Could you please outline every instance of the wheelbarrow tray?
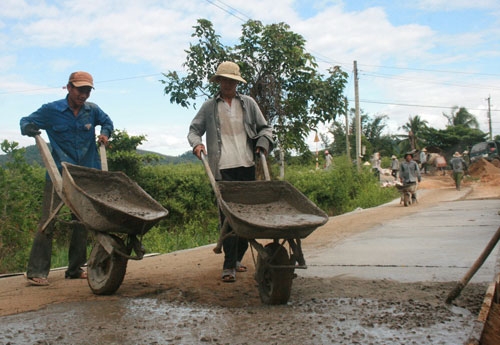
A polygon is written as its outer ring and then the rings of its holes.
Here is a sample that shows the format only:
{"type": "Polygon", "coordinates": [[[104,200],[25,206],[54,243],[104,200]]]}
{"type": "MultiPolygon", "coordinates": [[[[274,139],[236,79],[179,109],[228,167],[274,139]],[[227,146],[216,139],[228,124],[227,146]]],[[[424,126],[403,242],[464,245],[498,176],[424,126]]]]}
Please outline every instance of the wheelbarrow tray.
{"type": "Polygon", "coordinates": [[[168,211],[148,194],[136,183],[122,172],[109,172],[75,165],[64,162],[62,172],[63,193],[65,197],[65,202],[71,210],[85,225],[94,230],[105,232],[125,233],[131,235],[137,235],[144,234],[159,221],[167,216],[168,211]]]}
{"type": "Polygon", "coordinates": [[[266,239],[292,239],[305,238],[314,230],[328,221],[328,216],[304,195],[289,183],[285,181],[249,181],[241,182],[217,181],[221,199],[219,202],[220,206],[230,225],[238,236],[249,239],[261,238],[266,239]]]}
{"type": "Polygon", "coordinates": [[[415,192],[417,188],[417,184],[415,183],[409,183],[411,184],[401,185],[397,184],[395,185],[399,192],[403,193],[405,192],[409,192],[413,193],[415,192]]]}

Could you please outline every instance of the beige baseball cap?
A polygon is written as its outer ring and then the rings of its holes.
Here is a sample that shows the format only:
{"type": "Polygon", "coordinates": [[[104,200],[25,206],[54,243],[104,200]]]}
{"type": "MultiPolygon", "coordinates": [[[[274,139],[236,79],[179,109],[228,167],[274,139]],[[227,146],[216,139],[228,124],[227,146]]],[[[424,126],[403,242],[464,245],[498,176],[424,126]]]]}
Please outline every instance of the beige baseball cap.
{"type": "Polygon", "coordinates": [[[76,87],[80,87],[87,86],[94,88],[93,81],[93,77],[87,72],[82,71],[72,72],[71,74],[68,81],[70,83],[76,87]]]}

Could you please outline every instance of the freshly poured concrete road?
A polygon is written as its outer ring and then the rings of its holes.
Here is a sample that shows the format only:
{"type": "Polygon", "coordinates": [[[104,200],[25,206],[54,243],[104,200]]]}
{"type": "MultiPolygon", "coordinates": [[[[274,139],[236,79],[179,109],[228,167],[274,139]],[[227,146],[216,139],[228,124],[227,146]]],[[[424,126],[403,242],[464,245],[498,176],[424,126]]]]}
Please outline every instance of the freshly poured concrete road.
{"type": "MultiPolygon", "coordinates": [[[[307,253],[306,258],[308,269],[297,272],[302,276],[336,277],[334,276],[355,277],[363,279],[389,279],[402,282],[431,281],[435,282],[458,281],[464,276],[483,251],[500,225],[500,200],[468,200],[447,202],[411,215],[392,220],[336,243],[334,248],[326,248],[307,253]]],[[[491,282],[494,277],[499,247],[498,243],[478,272],[476,272],[471,282],[491,282]]]]}

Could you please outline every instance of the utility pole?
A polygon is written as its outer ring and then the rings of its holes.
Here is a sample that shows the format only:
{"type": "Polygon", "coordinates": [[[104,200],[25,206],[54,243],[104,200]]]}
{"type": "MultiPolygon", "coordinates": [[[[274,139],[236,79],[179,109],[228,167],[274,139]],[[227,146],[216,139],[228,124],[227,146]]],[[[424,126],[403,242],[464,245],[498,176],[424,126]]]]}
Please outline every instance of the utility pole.
{"type": "Polygon", "coordinates": [[[355,59],[354,64],[354,78],[355,100],[355,118],[356,124],[355,122],[356,134],[356,159],[358,171],[361,169],[361,132],[360,114],[359,107],[359,98],[358,81],[357,66],[357,62],[355,59]]]}
{"type": "Polygon", "coordinates": [[[489,95],[487,99],[488,103],[488,114],[489,132],[489,139],[491,140],[493,139],[492,134],[492,129],[491,114],[490,97],[489,95]]]}
{"type": "Polygon", "coordinates": [[[349,132],[349,128],[348,109],[348,102],[347,97],[344,97],[345,107],[345,120],[346,136],[345,141],[346,139],[346,154],[350,165],[352,164],[352,160],[350,152],[349,132]]]}

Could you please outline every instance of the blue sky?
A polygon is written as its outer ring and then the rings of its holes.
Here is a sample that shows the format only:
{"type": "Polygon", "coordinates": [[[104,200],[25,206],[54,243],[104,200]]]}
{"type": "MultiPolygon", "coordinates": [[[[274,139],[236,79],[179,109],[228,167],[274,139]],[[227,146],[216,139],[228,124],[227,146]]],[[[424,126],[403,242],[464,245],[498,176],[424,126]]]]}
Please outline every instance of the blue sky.
{"type": "Polygon", "coordinates": [[[1,0],[0,11],[0,140],[17,141],[21,146],[34,145],[34,139],[19,135],[19,119],[38,109],[42,104],[65,97],[64,86],[70,73],[76,70],[86,70],[94,75],[95,88],[89,100],[96,103],[111,116],[117,129],[127,130],[132,135],[147,135],[147,140],[141,148],[169,155],[178,155],[190,150],[186,139],[189,123],[197,111],[170,104],[169,97],[163,94],[162,73],[174,70],[183,73],[182,66],[196,20],[201,17],[210,20],[223,42],[230,45],[240,36],[242,24],[250,18],[260,20],[265,24],[285,22],[306,39],[308,51],[316,57],[322,70],[338,64],[351,75],[346,97],[354,104],[353,61],[357,61],[358,66],[360,105],[364,112],[373,115],[388,115],[387,132],[397,134],[410,116],[418,115],[435,128],[444,128],[447,123],[443,113],[449,114],[453,106],[465,107],[476,116],[483,131],[488,132],[487,97],[491,99],[492,135],[500,134],[500,3],[496,0],[420,0],[410,1],[358,0],[354,1],[312,0],[256,0],[252,1],[242,0],[93,0],[83,1],[1,0]]]}

